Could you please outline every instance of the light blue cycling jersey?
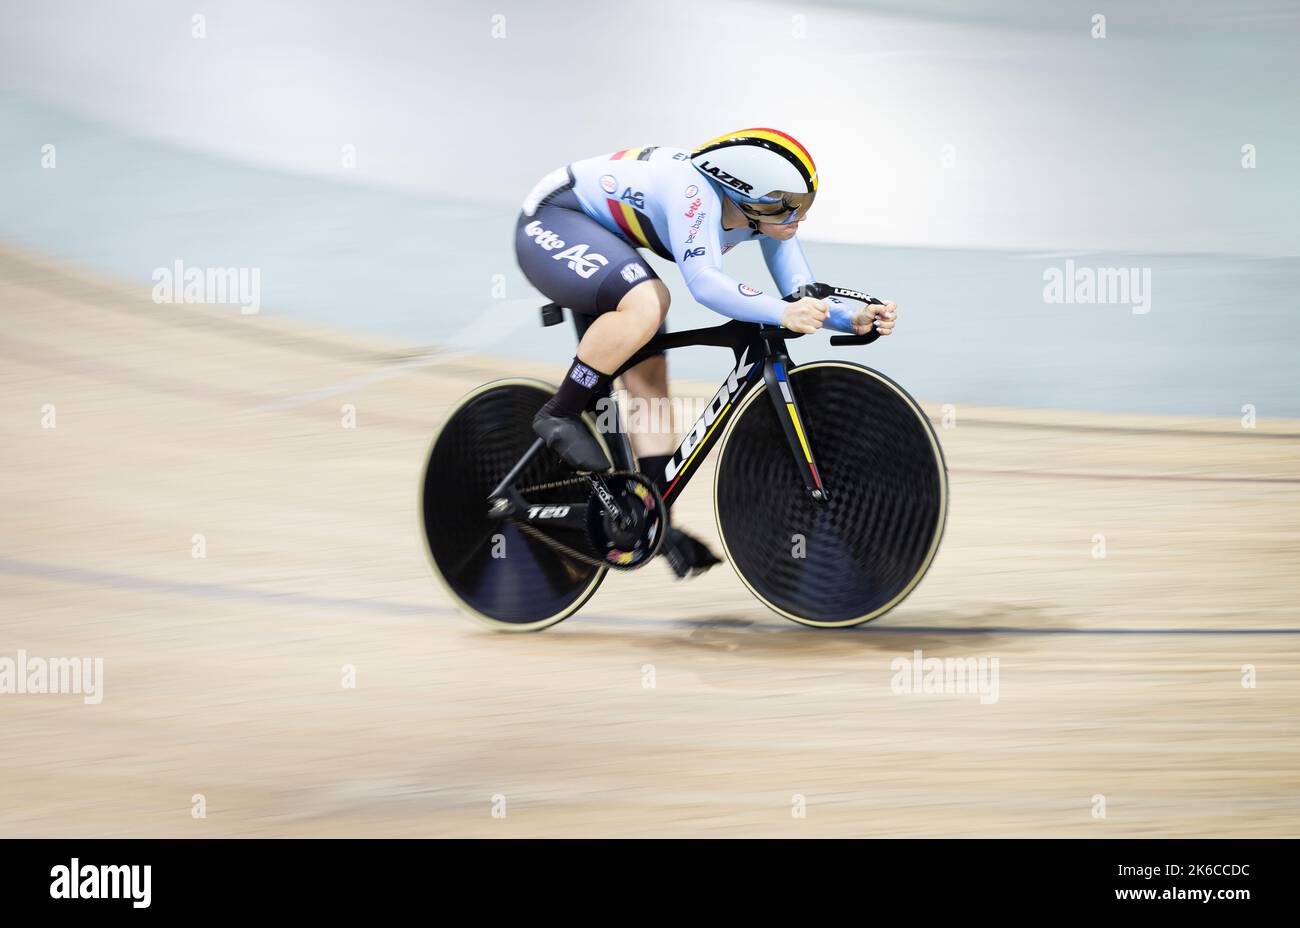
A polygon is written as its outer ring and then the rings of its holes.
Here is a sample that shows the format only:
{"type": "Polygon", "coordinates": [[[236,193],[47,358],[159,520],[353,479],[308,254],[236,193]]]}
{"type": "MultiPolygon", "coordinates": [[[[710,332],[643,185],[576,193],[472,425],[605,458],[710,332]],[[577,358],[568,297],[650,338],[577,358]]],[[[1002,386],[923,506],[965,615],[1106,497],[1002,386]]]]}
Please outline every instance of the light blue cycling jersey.
{"type": "MultiPolygon", "coordinates": [[[[730,318],[779,326],[789,303],[727,275],[722,271],[723,255],[737,244],[759,238],[767,266],[782,295],[815,280],[797,237],[782,242],[745,227],[727,230],[722,229],[722,199],[713,183],[694,167],[687,150],[646,145],[574,162],[569,167],[574,180],[574,192],[586,214],[636,247],[644,247],[677,264],[693,297],[701,304],[730,318]]],[[[851,312],[845,306],[832,304],[826,327],[852,333],[851,312]]]]}

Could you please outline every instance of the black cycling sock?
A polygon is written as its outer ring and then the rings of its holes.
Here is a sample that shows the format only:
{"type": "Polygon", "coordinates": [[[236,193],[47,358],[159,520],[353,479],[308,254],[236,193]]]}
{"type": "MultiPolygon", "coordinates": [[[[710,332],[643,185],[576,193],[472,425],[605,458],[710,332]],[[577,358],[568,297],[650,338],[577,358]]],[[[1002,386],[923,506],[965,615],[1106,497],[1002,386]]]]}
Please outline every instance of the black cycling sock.
{"type": "Polygon", "coordinates": [[[664,477],[665,466],[672,456],[671,454],[663,454],[659,455],[649,455],[641,456],[638,460],[638,468],[640,472],[654,481],[661,494],[666,490],[668,482],[664,477]]]}
{"type": "Polygon", "coordinates": [[[575,357],[572,365],[556,393],[543,407],[543,411],[550,415],[568,418],[577,418],[599,397],[607,394],[611,379],[610,375],[599,372],[585,364],[575,357]]]}

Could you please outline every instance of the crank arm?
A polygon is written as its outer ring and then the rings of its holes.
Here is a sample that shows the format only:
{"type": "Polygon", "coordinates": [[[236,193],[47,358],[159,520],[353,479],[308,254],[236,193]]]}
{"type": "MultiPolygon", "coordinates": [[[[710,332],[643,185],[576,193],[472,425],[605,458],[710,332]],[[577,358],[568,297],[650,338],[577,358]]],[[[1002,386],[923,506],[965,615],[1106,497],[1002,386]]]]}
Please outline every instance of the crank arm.
{"type": "Polygon", "coordinates": [[[618,504],[603,477],[598,474],[589,474],[588,478],[592,485],[595,496],[604,510],[614,521],[619,528],[625,528],[631,524],[631,518],[618,504]]]}

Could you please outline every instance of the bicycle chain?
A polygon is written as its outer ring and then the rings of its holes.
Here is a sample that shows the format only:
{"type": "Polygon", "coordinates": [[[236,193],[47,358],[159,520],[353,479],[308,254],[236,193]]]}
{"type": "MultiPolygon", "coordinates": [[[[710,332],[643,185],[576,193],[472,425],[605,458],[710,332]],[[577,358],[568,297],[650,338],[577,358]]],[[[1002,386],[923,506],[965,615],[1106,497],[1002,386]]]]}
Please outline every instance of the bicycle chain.
{"type": "MultiPolygon", "coordinates": [[[[547,535],[525,520],[513,520],[519,529],[571,558],[589,566],[624,571],[637,570],[648,561],[630,565],[620,565],[579,551],[547,535]]],[[[591,487],[590,481],[585,475],[516,489],[520,495],[573,485],[584,486],[590,491],[591,487]]],[[[629,477],[650,487],[654,485],[642,474],[630,471],[608,471],[597,475],[603,477],[629,477]]]]}

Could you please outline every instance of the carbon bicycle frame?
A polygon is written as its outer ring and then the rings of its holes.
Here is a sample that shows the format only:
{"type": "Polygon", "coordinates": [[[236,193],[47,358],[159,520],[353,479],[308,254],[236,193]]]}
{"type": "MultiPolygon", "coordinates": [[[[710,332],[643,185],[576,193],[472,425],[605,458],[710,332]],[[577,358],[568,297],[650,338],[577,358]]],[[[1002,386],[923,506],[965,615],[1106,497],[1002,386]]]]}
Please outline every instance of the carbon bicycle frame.
{"type": "MultiPolygon", "coordinates": [[[[732,348],[734,365],[698,420],[690,427],[660,474],[645,474],[649,478],[666,482],[663,498],[667,507],[681,494],[714,446],[720,441],[725,423],[760,381],[766,386],[807,492],[814,501],[823,502],[830,497],[822,484],[813,449],[807,437],[797,402],[789,386],[788,373],[795,367],[785,349],[785,340],[802,336],[787,329],[733,320],[722,325],[656,335],[613,374],[612,380],[658,352],[674,348],[700,345],[732,348]]],[[[512,484],[544,443],[538,437],[491,494],[492,500],[515,496],[515,515],[531,521],[565,519],[550,512],[551,507],[518,507],[512,484]]],[[[637,470],[636,458],[620,417],[614,391],[611,385],[608,421],[612,427],[604,431],[615,470],[637,470]]],[[[832,336],[831,345],[868,344],[876,338],[875,333],[864,336],[832,336]]],[[[542,309],[544,324],[553,324],[560,309],[552,304],[542,309]]]]}
{"type": "MultiPolygon", "coordinates": [[[[669,507],[690,482],[725,430],[724,426],[750,392],[765,383],[807,491],[818,502],[826,498],[812,449],[806,437],[796,400],[788,385],[788,373],[794,366],[785,349],[785,339],[800,336],[788,330],[735,321],[717,326],[658,335],[630,358],[616,373],[616,377],[660,350],[697,345],[728,347],[733,351],[733,367],[693,425],[689,428],[665,466],[664,474],[646,474],[654,480],[664,480],[663,502],[669,507]]],[[[620,421],[614,418],[620,440],[612,443],[614,452],[625,460],[615,462],[616,467],[634,469],[630,443],[620,421]]]]}

